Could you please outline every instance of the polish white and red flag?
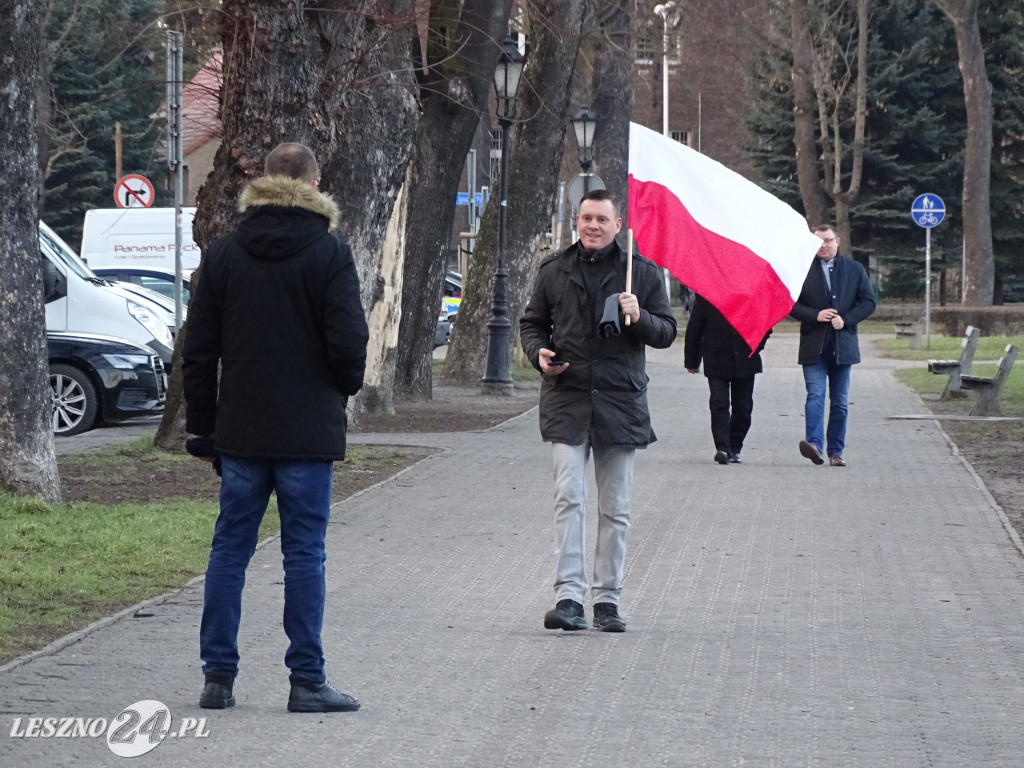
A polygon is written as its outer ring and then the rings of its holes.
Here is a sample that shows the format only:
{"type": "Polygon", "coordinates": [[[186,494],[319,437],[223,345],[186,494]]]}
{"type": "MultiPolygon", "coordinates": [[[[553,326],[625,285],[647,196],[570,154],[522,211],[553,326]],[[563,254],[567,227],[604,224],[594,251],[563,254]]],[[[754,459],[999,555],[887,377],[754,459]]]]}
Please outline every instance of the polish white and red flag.
{"type": "Polygon", "coordinates": [[[680,281],[713,304],[754,350],[765,334],[791,311],[822,240],[809,231],[805,218],[787,204],[731,170],[687,146],[632,122],[629,141],[628,220],[641,253],[673,274],[680,281]]]}

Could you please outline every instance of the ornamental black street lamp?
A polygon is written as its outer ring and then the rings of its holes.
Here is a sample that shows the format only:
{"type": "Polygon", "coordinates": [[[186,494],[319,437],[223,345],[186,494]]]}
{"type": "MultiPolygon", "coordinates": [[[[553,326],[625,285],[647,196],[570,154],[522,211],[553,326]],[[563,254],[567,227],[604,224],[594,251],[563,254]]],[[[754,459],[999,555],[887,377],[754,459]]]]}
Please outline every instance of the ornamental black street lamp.
{"type": "Polygon", "coordinates": [[[585,105],[571,120],[575,133],[578,146],[579,162],[584,173],[588,174],[593,161],[593,143],[595,130],[598,116],[585,105]]]}
{"type": "Polygon", "coordinates": [[[489,335],[486,371],[482,381],[482,389],[485,393],[510,395],[513,387],[510,366],[511,324],[507,316],[507,271],[505,267],[506,225],[508,173],[508,130],[512,123],[516,109],[516,100],[523,70],[526,64],[526,56],[520,52],[516,41],[509,35],[503,43],[503,49],[495,72],[494,81],[497,104],[497,116],[501,131],[499,230],[491,320],[488,324],[489,335]]]}

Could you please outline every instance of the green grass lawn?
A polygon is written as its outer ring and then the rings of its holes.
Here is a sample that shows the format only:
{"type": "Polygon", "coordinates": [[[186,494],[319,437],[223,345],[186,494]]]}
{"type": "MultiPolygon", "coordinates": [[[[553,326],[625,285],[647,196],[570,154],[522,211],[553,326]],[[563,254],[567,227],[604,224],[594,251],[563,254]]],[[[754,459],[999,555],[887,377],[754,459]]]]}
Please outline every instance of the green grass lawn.
{"type": "MultiPolygon", "coordinates": [[[[963,337],[934,336],[930,338],[929,349],[923,349],[926,340],[922,339],[922,349],[912,349],[907,340],[893,337],[875,340],[876,347],[883,352],[886,357],[909,360],[948,359],[958,359],[962,351],[961,343],[963,337]]],[[[994,336],[979,338],[974,358],[977,361],[995,361],[1002,357],[1006,344],[1014,344],[1024,349],[1024,336],[994,336]]],[[[979,373],[977,375],[991,375],[979,373]]]]}
{"type": "MultiPolygon", "coordinates": [[[[0,663],[43,646],[61,636],[143,600],[184,586],[190,579],[205,572],[218,508],[215,492],[204,492],[206,499],[167,498],[147,503],[106,504],[81,502],[52,505],[37,500],[0,493],[0,628],[0,663]]],[[[165,453],[153,447],[151,435],[122,447],[73,457],[77,466],[106,479],[126,477],[140,483],[152,467],[173,468],[176,462],[196,467],[201,465],[192,457],[165,453]]],[[[335,466],[335,471],[351,472],[390,462],[402,454],[386,448],[350,447],[346,462],[335,466]]],[[[280,525],[273,496],[259,532],[260,541],[277,533],[280,525]]]]}
{"type": "MultiPolygon", "coordinates": [[[[173,499],[159,503],[107,506],[89,503],[50,506],[39,501],[0,494],[0,559],[5,565],[0,574],[0,661],[7,660],[121,608],[178,587],[205,570],[217,507],[217,502],[173,499]]],[[[267,515],[263,535],[269,535],[277,524],[277,516],[267,515]]]]}

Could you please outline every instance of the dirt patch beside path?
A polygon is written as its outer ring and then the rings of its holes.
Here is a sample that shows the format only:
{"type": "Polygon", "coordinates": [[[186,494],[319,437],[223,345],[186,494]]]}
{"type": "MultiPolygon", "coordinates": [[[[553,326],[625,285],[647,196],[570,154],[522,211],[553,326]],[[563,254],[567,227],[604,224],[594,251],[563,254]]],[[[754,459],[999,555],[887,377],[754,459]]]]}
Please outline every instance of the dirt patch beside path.
{"type": "MultiPolygon", "coordinates": [[[[217,500],[220,480],[209,465],[190,457],[121,449],[114,458],[107,454],[77,453],[58,456],[58,464],[64,502],[92,502],[104,504],[143,503],[174,497],[217,500]]],[[[437,386],[433,391],[433,401],[398,401],[393,416],[368,416],[350,430],[351,434],[378,432],[387,433],[449,432],[487,429],[528,410],[538,403],[539,382],[528,382],[515,388],[509,396],[482,395],[478,387],[437,386]]],[[[345,462],[334,464],[333,501],[340,501],[393,475],[430,454],[432,450],[403,446],[352,446],[345,462]]]]}
{"type": "Polygon", "coordinates": [[[983,422],[942,420],[943,428],[977,472],[996,501],[1004,511],[1017,533],[1024,539],[1024,420],[983,422]]]}
{"type": "Polygon", "coordinates": [[[454,432],[487,429],[528,410],[539,403],[539,380],[518,384],[509,395],[486,395],[481,393],[479,387],[433,386],[432,400],[398,400],[395,405],[396,415],[364,415],[351,429],[351,433],[454,432]]]}

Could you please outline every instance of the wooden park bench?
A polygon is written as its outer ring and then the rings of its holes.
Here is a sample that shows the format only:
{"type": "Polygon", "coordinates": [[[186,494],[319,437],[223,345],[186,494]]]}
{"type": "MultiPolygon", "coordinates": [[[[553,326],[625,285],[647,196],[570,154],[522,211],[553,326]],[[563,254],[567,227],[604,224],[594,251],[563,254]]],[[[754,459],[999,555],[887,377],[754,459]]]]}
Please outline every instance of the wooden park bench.
{"type": "Polygon", "coordinates": [[[1000,394],[1018,355],[1019,350],[1016,345],[1010,344],[1005,347],[1003,358],[999,359],[997,373],[991,378],[969,375],[961,375],[960,384],[962,388],[976,390],[979,394],[979,398],[971,412],[971,416],[1001,416],[1001,410],[999,400],[1000,394]]]}
{"type": "Polygon", "coordinates": [[[939,400],[946,400],[959,397],[967,397],[966,393],[961,388],[961,375],[969,374],[980,335],[979,329],[968,325],[963,339],[961,343],[962,350],[958,360],[946,360],[928,359],[928,370],[934,374],[945,374],[949,377],[939,400]]]}

